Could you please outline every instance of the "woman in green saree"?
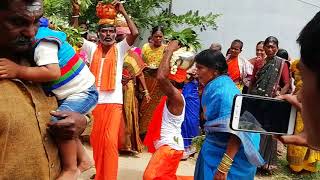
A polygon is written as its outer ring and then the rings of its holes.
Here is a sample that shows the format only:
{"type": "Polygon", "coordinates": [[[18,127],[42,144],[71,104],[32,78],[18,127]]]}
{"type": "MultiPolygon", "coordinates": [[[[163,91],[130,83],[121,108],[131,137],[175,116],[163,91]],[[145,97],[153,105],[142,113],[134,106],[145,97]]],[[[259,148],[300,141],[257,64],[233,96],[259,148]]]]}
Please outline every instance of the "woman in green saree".
{"type": "MultiPolygon", "coordinates": [[[[254,69],[255,74],[253,74],[253,77],[249,91],[249,94],[268,97],[275,97],[279,95],[288,94],[291,85],[288,66],[284,59],[280,58],[276,54],[278,50],[278,41],[276,37],[270,36],[264,42],[264,49],[267,56],[265,59],[265,64],[259,69],[254,69]]],[[[260,152],[267,164],[262,168],[268,171],[272,169],[276,163],[277,147],[277,141],[271,138],[273,136],[261,135],[260,148],[260,152]]]]}

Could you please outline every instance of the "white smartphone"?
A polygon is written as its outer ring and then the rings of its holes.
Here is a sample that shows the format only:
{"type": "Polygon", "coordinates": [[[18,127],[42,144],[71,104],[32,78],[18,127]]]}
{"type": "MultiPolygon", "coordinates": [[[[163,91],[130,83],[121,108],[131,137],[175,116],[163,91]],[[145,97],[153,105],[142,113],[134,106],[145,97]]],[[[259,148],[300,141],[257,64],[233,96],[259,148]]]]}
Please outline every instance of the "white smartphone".
{"type": "Polygon", "coordinates": [[[258,96],[248,95],[242,94],[244,95],[238,95],[234,98],[232,114],[230,124],[231,129],[239,131],[244,131],[260,133],[265,134],[282,134],[292,135],[294,131],[295,124],[297,111],[291,104],[285,101],[272,98],[258,96]]]}

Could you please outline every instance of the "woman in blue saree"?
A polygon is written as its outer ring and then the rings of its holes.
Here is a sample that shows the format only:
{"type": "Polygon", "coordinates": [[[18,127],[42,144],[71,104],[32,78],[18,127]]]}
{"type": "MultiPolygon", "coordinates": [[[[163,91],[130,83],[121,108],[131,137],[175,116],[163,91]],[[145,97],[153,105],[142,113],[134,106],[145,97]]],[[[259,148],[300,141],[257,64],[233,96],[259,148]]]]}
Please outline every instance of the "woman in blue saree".
{"type": "Polygon", "coordinates": [[[205,85],[201,103],[204,111],[204,115],[206,122],[204,126],[206,137],[199,155],[196,166],[194,180],[220,180],[227,179],[229,180],[254,179],[257,167],[263,165],[263,160],[258,151],[259,147],[260,135],[246,132],[238,132],[232,131],[229,127],[229,122],[231,114],[232,105],[234,96],[241,93],[227,74],[227,69],[228,69],[225,58],[220,52],[209,50],[204,50],[195,57],[197,64],[198,75],[199,81],[205,85]]]}

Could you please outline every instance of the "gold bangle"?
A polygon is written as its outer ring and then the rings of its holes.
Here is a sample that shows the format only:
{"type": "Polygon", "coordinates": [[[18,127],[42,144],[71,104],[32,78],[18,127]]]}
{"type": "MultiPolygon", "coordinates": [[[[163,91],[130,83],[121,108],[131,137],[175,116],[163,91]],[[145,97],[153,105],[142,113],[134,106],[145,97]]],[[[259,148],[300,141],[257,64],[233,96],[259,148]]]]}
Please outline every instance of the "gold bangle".
{"type": "Polygon", "coordinates": [[[230,166],[221,164],[220,163],[219,168],[224,170],[227,171],[231,168],[230,166]]]}
{"type": "Polygon", "coordinates": [[[225,153],[224,152],[224,157],[225,157],[232,162],[233,162],[233,159],[225,153]]]}
{"type": "Polygon", "coordinates": [[[222,168],[218,167],[217,170],[222,173],[225,174],[229,173],[224,169],[220,169],[222,168]]]}
{"type": "Polygon", "coordinates": [[[221,164],[220,163],[217,169],[221,172],[225,174],[230,170],[230,167],[226,167],[225,165],[221,164]]]}
{"type": "Polygon", "coordinates": [[[222,159],[221,162],[223,162],[229,165],[232,165],[232,162],[224,159],[222,159]]]}
{"type": "Polygon", "coordinates": [[[232,164],[224,162],[223,160],[220,164],[223,166],[227,167],[225,168],[230,168],[232,164]]]}
{"type": "Polygon", "coordinates": [[[231,168],[233,161],[233,159],[225,153],[224,154],[224,155],[217,169],[220,172],[224,174],[227,174],[231,168]]]}

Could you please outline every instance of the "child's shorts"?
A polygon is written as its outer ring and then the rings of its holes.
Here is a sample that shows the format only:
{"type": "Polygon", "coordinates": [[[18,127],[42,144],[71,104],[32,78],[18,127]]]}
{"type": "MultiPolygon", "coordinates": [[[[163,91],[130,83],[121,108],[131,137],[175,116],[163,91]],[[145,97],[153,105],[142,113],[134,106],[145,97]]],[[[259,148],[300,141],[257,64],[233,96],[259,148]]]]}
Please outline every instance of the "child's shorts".
{"type": "MultiPolygon", "coordinates": [[[[96,85],[93,85],[85,91],[78,93],[73,94],[62,100],[59,100],[58,102],[59,106],[57,110],[58,111],[68,111],[77,112],[82,114],[86,114],[90,112],[96,105],[98,101],[98,92],[95,86],[96,85]]],[[[52,116],[51,121],[56,121],[60,120],[59,118],[55,117],[52,116]]]]}

